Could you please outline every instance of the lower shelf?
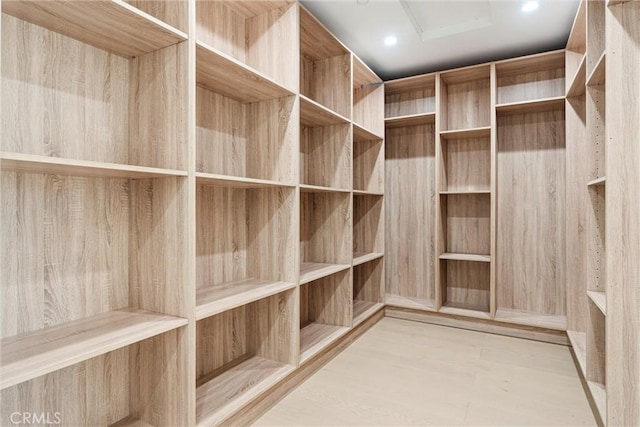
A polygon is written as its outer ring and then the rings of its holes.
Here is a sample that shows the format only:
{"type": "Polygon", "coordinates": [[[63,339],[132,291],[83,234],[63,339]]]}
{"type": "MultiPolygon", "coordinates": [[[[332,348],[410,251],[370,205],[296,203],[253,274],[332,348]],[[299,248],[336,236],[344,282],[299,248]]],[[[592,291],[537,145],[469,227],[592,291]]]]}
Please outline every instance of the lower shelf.
{"type": "Polygon", "coordinates": [[[349,328],[343,326],[339,326],[316,323],[310,323],[301,329],[300,334],[300,345],[301,349],[300,353],[301,359],[301,363],[304,362],[318,353],[332,343],[348,332],[349,328]]]}
{"type": "Polygon", "coordinates": [[[457,315],[477,318],[484,319],[490,319],[490,314],[487,312],[475,306],[470,305],[468,306],[461,304],[449,304],[442,306],[439,312],[452,315],[457,315]]]}
{"type": "Polygon", "coordinates": [[[300,271],[300,284],[304,284],[330,275],[350,268],[350,264],[335,264],[311,262],[303,262],[300,271]]]}
{"type": "Polygon", "coordinates": [[[105,313],[32,332],[1,339],[2,357],[0,364],[0,390],[92,358],[178,328],[189,323],[186,319],[135,309],[124,309],[105,313]]]}
{"type": "Polygon", "coordinates": [[[199,289],[196,296],[196,321],[222,312],[234,308],[250,303],[259,299],[267,297],[295,287],[295,283],[272,281],[250,278],[199,289]]]}
{"type": "Polygon", "coordinates": [[[589,381],[587,383],[591,393],[593,399],[595,403],[599,413],[602,420],[606,423],[607,418],[606,405],[606,389],[604,385],[595,382],[589,381]]]}
{"type": "Polygon", "coordinates": [[[566,315],[549,315],[509,309],[498,309],[496,312],[495,320],[498,321],[537,327],[542,328],[566,331],[567,327],[567,320],[566,315]]]}
{"type": "Polygon", "coordinates": [[[196,417],[198,425],[217,425],[255,398],[277,383],[293,370],[293,366],[260,357],[254,356],[233,367],[197,388],[196,395],[196,417]]]}
{"type": "Polygon", "coordinates": [[[586,333],[582,332],[571,331],[567,331],[567,334],[581,370],[584,378],[586,378],[586,333]]]}
{"type": "Polygon", "coordinates": [[[429,311],[436,311],[435,306],[435,301],[397,295],[390,294],[386,293],[385,296],[385,304],[389,306],[393,306],[403,308],[415,309],[429,311]]]}
{"type": "Polygon", "coordinates": [[[354,252],[353,257],[353,266],[355,266],[377,259],[383,257],[384,255],[383,253],[371,252],[354,252]]]}
{"type": "Polygon", "coordinates": [[[384,304],[360,300],[353,300],[353,325],[354,327],[362,322],[368,318],[374,313],[384,306],[384,304]]]}

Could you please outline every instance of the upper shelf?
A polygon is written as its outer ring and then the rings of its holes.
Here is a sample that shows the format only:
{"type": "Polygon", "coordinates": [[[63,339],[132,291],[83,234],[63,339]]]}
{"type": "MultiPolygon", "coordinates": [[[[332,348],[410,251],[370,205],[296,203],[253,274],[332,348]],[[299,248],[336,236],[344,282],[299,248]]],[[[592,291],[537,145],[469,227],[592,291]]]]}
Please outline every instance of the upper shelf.
{"type": "Polygon", "coordinates": [[[286,187],[295,187],[295,184],[289,184],[276,181],[242,177],[207,173],[200,172],[196,172],[196,179],[197,183],[202,184],[219,187],[234,188],[263,188],[286,187]]]}
{"type": "Polygon", "coordinates": [[[4,351],[0,363],[0,390],[92,358],[183,326],[189,323],[186,319],[134,309],[124,309],[104,313],[94,316],[39,330],[2,339],[0,345],[4,351]]]}
{"type": "Polygon", "coordinates": [[[441,139],[448,140],[460,139],[464,139],[481,138],[490,137],[491,133],[491,129],[490,125],[485,127],[481,127],[459,130],[455,130],[441,131],[440,134],[441,139]]]}
{"type": "Polygon", "coordinates": [[[35,155],[18,153],[0,152],[0,166],[2,170],[11,172],[38,173],[54,174],[76,176],[139,179],[178,176],[187,176],[187,171],[172,170],[148,167],[80,160],[69,159],[35,155]]]}
{"type": "Polygon", "coordinates": [[[97,1],[44,1],[18,0],[2,2],[2,12],[34,24],[124,57],[132,58],[187,40],[186,34],[121,0],[97,1]]]}
{"type": "Polygon", "coordinates": [[[429,112],[427,113],[415,114],[385,118],[385,128],[395,128],[413,126],[435,123],[435,112],[429,112]]]}
{"type": "Polygon", "coordinates": [[[605,83],[606,71],[606,52],[603,52],[601,56],[600,56],[589,77],[587,78],[586,83],[587,86],[595,86],[600,85],[605,83]]]}
{"type": "Polygon", "coordinates": [[[586,51],[586,0],[582,0],[580,3],[579,8],[574,21],[567,44],[565,49],[584,54],[586,51]]]}
{"type": "Polygon", "coordinates": [[[326,107],[311,99],[301,94],[300,97],[300,121],[303,126],[314,127],[327,126],[337,124],[344,124],[349,122],[349,120],[339,114],[334,112],[326,107]]]}
{"type": "Polygon", "coordinates": [[[353,55],[353,85],[354,89],[358,89],[370,85],[382,85],[383,81],[363,62],[357,56],[353,55]]]}
{"type": "Polygon", "coordinates": [[[565,96],[559,96],[557,97],[553,97],[542,99],[521,102],[507,103],[496,105],[496,112],[503,115],[516,114],[537,113],[558,110],[563,110],[565,107],[565,96]]]}
{"type": "Polygon", "coordinates": [[[280,85],[260,72],[225,54],[201,42],[197,42],[196,49],[196,66],[197,72],[196,79],[198,84],[215,92],[244,103],[254,102],[285,97],[295,93],[280,85]]]}
{"type": "Polygon", "coordinates": [[[557,51],[547,52],[539,54],[516,58],[496,62],[496,74],[500,77],[525,74],[556,69],[565,67],[565,55],[564,50],[555,50],[557,51]]]}
{"type": "Polygon", "coordinates": [[[315,61],[342,55],[350,53],[349,51],[329,30],[308,11],[302,5],[300,8],[300,43],[301,55],[313,61],[315,61]]]}
{"type": "Polygon", "coordinates": [[[577,70],[571,81],[571,84],[566,94],[567,98],[579,96],[585,93],[586,75],[586,55],[583,55],[577,70]]]}
{"type": "Polygon", "coordinates": [[[407,92],[422,90],[428,88],[435,89],[436,73],[432,73],[430,74],[414,76],[393,80],[385,82],[385,95],[390,95],[407,92]]]}

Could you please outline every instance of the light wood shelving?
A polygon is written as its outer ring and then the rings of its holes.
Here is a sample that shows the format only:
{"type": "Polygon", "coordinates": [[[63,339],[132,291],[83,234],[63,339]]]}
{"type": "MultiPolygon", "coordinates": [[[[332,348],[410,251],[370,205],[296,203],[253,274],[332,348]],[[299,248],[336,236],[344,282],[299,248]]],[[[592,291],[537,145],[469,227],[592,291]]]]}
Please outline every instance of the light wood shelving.
{"type": "Polygon", "coordinates": [[[363,62],[357,57],[353,55],[353,122],[380,138],[384,136],[384,89],[382,80],[363,62]]]}
{"type": "Polygon", "coordinates": [[[354,124],[353,131],[353,183],[354,195],[377,194],[383,195],[384,191],[384,139],[376,137],[371,140],[371,135],[363,135],[356,131],[356,127],[354,124]]]}
{"type": "Polygon", "coordinates": [[[370,252],[372,253],[366,252],[354,252],[353,257],[353,266],[356,266],[373,260],[378,259],[384,256],[384,253],[370,252]]]}
{"type": "Polygon", "coordinates": [[[355,326],[360,323],[370,316],[372,312],[382,308],[384,300],[384,260],[379,257],[353,267],[353,322],[355,326]]]}

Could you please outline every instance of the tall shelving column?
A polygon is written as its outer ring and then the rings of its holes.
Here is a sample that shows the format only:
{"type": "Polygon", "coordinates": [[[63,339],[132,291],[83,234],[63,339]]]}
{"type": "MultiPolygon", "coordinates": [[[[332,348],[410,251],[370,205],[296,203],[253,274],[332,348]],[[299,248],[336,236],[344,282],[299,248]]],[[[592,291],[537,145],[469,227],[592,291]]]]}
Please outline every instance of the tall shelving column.
{"type": "Polygon", "coordinates": [[[193,289],[188,277],[188,148],[187,139],[188,105],[188,3],[174,1],[170,8],[154,7],[145,2],[50,2],[41,5],[30,2],[2,2],[2,144],[0,157],[3,203],[1,215],[2,239],[2,342],[0,424],[11,424],[11,412],[43,413],[65,425],[182,425],[190,422],[189,403],[195,397],[189,379],[191,298],[193,289]]]}
{"type": "Polygon", "coordinates": [[[640,425],[640,272],[640,199],[640,1],[608,0],[605,12],[606,88],[605,106],[607,117],[605,137],[606,143],[606,251],[606,384],[607,390],[606,425],[640,425]]]}
{"type": "Polygon", "coordinates": [[[491,153],[490,146],[491,128],[490,65],[482,65],[439,73],[438,87],[437,91],[439,108],[436,113],[436,190],[438,194],[436,201],[436,307],[441,312],[490,319],[490,312],[491,214],[491,153]]]}
{"type": "Polygon", "coordinates": [[[195,346],[196,400],[195,417],[197,425],[215,425],[226,422],[292,372],[299,363],[298,295],[299,261],[299,218],[298,167],[299,127],[298,72],[298,46],[296,42],[298,27],[298,4],[292,1],[254,2],[218,1],[196,1],[195,30],[195,176],[196,269],[195,346]],[[272,60],[274,50],[278,52],[278,62],[272,60]]]}
{"type": "Polygon", "coordinates": [[[435,179],[435,167],[436,73],[385,82],[385,216],[389,222],[385,230],[385,260],[386,264],[385,279],[385,303],[391,306],[435,311],[436,306],[435,259],[435,202],[436,198],[435,179]],[[406,210],[405,206],[414,206],[406,210]]]}

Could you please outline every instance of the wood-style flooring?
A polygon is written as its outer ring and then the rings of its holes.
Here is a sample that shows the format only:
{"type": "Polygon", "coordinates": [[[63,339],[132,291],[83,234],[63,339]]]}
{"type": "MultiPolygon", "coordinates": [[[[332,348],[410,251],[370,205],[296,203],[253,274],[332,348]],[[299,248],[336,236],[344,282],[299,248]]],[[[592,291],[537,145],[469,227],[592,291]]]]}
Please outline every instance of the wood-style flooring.
{"type": "Polygon", "coordinates": [[[384,319],[260,418],[255,426],[396,426],[439,425],[494,426],[592,426],[596,424],[583,390],[568,347],[502,336],[388,318],[384,319]]]}

